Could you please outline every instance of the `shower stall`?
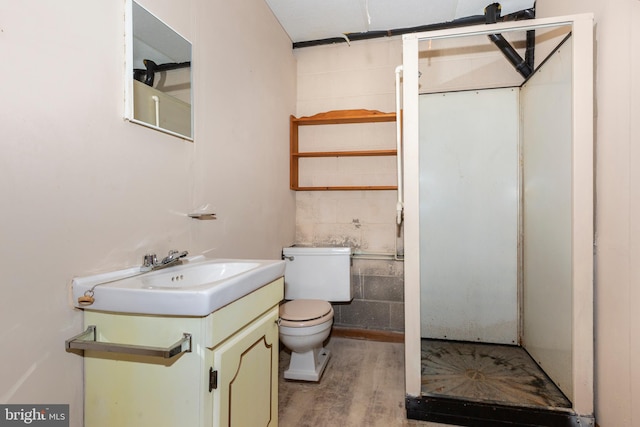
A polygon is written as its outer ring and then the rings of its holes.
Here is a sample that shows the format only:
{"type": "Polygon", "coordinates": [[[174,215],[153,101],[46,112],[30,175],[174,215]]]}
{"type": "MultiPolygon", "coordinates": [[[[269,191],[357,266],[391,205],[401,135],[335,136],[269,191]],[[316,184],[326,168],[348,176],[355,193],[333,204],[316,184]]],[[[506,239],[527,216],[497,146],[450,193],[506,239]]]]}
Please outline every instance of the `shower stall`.
{"type": "Polygon", "coordinates": [[[528,20],[405,35],[403,42],[403,92],[405,283],[405,337],[407,417],[463,425],[593,425],[593,19],[590,14],[566,17],[528,20]],[[522,60],[530,68],[523,72],[517,51],[527,51],[522,60]]]}

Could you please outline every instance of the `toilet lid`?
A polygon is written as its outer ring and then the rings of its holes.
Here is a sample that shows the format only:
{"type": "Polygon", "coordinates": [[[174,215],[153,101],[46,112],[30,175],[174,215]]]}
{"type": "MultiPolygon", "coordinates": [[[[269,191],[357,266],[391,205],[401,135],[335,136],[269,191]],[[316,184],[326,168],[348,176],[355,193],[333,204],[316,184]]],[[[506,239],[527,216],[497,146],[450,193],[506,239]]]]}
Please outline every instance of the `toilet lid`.
{"type": "Polygon", "coordinates": [[[301,322],[319,319],[326,316],[332,312],[332,307],[330,303],[322,300],[304,299],[297,300],[293,300],[285,303],[280,306],[280,319],[288,321],[301,322]]]}

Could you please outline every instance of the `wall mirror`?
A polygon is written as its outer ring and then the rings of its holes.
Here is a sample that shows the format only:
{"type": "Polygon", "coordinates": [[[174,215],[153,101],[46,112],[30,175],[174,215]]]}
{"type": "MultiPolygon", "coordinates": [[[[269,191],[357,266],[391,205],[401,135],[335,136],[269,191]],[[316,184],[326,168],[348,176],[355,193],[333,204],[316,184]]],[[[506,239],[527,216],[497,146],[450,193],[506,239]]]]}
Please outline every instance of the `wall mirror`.
{"type": "Polygon", "coordinates": [[[191,69],[192,46],[190,42],[134,0],[128,0],[126,14],[126,71],[125,118],[130,121],[189,140],[193,140],[192,76],[191,69]]]}

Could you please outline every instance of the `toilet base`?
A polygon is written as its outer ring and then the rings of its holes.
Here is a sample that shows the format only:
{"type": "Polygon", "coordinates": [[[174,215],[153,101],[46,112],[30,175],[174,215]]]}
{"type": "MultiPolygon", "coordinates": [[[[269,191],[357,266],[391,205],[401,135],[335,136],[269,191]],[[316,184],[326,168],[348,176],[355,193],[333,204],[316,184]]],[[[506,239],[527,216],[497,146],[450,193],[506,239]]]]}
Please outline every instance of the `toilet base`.
{"type": "Polygon", "coordinates": [[[301,353],[292,352],[289,367],[284,373],[284,378],[287,379],[307,381],[319,381],[327,364],[331,354],[329,350],[325,349],[324,346],[301,353]]]}

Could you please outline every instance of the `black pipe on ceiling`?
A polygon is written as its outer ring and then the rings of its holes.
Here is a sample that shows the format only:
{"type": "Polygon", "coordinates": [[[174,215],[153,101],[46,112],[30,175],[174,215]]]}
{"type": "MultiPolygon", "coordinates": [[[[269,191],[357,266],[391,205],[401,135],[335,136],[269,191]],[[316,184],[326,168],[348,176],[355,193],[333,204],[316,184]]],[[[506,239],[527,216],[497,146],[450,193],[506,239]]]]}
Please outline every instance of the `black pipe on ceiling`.
{"type": "MultiPolygon", "coordinates": [[[[535,30],[528,30],[526,34],[526,43],[525,60],[529,67],[533,70],[535,67],[534,55],[535,49],[535,30]]],[[[531,9],[523,12],[528,13],[529,19],[535,18],[535,12],[531,9]]]]}
{"type": "Polygon", "coordinates": [[[535,30],[528,30],[526,34],[526,44],[525,57],[525,61],[532,71],[535,67],[534,55],[535,49],[535,30]]]}
{"type": "Polygon", "coordinates": [[[431,24],[407,28],[385,30],[383,31],[375,31],[352,33],[345,34],[345,37],[338,37],[315,40],[296,42],[293,43],[293,49],[316,46],[340,43],[344,43],[348,41],[356,41],[386,37],[398,36],[406,34],[439,30],[475,25],[508,21],[530,19],[535,17],[535,8],[532,8],[501,17],[502,16],[487,16],[487,11],[485,8],[485,15],[476,15],[442,23],[431,24]],[[496,22],[489,22],[494,19],[496,22]]]}
{"type": "Polygon", "coordinates": [[[134,79],[144,83],[149,86],[153,86],[154,81],[156,72],[160,72],[174,70],[183,68],[187,68],[191,66],[191,62],[190,61],[179,63],[173,63],[157,64],[153,61],[148,59],[144,59],[143,62],[146,68],[144,69],[133,69],[134,79]]]}
{"type": "Polygon", "coordinates": [[[504,37],[500,34],[491,34],[487,37],[497,46],[507,59],[525,79],[529,77],[533,70],[529,65],[518,53],[504,37]]]}
{"type": "MultiPolygon", "coordinates": [[[[489,39],[494,43],[519,73],[526,79],[532,74],[535,66],[534,62],[535,40],[535,30],[528,30],[526,33],[526,41],[525,58],[523,59],[508,41],[500,34],[492,34],[488,35],[489,39]]],[[[485,8],[485,14],[489,17],[499,17],[501,7],[499,3],[495,3],[485,8]]],[[[535,18],[535,13],[531,8],[521,12],[525,19],[531,19],[535,18]]]]}

